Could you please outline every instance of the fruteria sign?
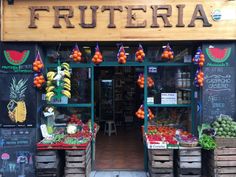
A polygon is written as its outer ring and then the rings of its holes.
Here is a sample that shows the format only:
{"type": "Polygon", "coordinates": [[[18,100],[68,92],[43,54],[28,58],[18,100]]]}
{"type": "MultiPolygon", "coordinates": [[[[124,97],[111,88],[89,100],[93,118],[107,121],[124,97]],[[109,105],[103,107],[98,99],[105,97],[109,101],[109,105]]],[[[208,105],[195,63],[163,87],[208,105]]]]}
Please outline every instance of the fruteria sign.
{"type": "Polygon", "coordinates": [[[150,41],[173,40],[225,40],[227,39],[232,40],[236,39],[236,16],[235,12],[236,6],[236,1],[228,1],[224,0],[212,1],[196,1],[178,0],[174,1],[170,0],[163,1],[151,0],[142,0],[138,1],[130,0],[112,0],[112,4],[110,0],[80,0],[82,1],[72,0],[68,1],[64,0],[33,0],[29,1],[21,0],[15,0],[14,5],[8,5],[7,0],[3,0],[2,13],[2,40],[5,41],[131,41],[150,41]]]}

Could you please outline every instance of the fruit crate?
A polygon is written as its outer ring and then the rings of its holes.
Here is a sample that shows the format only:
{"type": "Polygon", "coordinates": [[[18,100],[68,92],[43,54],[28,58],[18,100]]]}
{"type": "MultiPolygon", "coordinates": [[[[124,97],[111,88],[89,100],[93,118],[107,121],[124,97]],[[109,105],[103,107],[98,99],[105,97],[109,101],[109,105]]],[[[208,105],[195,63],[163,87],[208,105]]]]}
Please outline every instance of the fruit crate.
{"type": "Polygon", "coordinates": [[[177,167],[177,176],[182,177],[188,176],[191,177],[196,177],[201,176],[202,172],[201,170],[202,168],[201,147],[179,147],[181,148],[177,150],[177,163],[176,161],[177,167]]]}
{"type": "Polygon", "coordinates": [[[65,156],[65,177],[88,177],[90,176],[91,168],[91,148],[90,143],[85,150],[67,150],[65,156]]]}
{"type": "Polygon", "coordinates": [[[167,149],[159,149],[155,150],[151,149],[153,150],[148,150],[149,162],[149,173],[151,177],[172,177],[174,176],[173,169],[173,150],[167,149]]]}
{"type": "Polygon", "coordinates": [[[219,147],[230,147],[228,148],[232,147],[236,147],[236,138],[227,138],[215,137],[216,143],[218,148],[219,147]]]}
{"type": "Polygon", "coordinates": [[[218,148],[213,151],[204,151],[203,154],[203,162],[206,164],[202,164],[206,167],[205,174],[206,176],[217,177],[235,177],[236,175],[236,148],[218,148]]]}
{"type": "Polygon", "coordinates": [[[48,151],[44,150],[46,151],[38,151],[35,158],[36,162],[36,172],[38,177],[59,177],[60,175],[60,161],[59,156],[57,151],[48,151]]]}

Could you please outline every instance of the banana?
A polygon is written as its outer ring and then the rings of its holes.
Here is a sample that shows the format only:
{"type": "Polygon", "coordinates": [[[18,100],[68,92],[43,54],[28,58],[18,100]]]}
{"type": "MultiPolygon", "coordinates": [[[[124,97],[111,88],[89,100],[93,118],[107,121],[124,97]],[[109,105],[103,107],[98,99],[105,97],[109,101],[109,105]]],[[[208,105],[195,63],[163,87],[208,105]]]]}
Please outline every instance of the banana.
{"type": "Polygon", "coordinates": [[[48,87],[52,85],[52,81],[47,81],[46,86],[47,84],[47,88],[48,87]]]}
{"type": "Polygon", "coordinates": [[[70,78],[71,76],[70,72],[68,70],[64,70],[64,73],[66,77],[70,78]]]}
{"type": "Polygon", "coordinates": [[[55,72],[51,71],[50,70],[47,74],[47,78],[48,80],[52,80],[53,78],[56,74],[55,72]]]}
{"type": "Polygon", "coordinates": [[[67,63],[65,62],[61,64],[61,68],[62,67],[67,70],[71,69],[70,68],[70,65],[67,63]]]}
{"type": "Polygon", "coordinates": [[[67,83],[64,82],[63,85],[63,87],[71,88],[71,85],[67,83]]]}
{"type": "Polygon", "coordinates": [[[64,85],[64,87],[63,85],[64,89],[69,90],[70,92],[71,88],[69,85],[64,85]]]}
{"type": "Polygon", "coordinates": [[[69,98],[71,98],[71,93],[70,92],[66,90],[62,90],[62,94],[69,98]]]}
{"type": "Polygon", "coordinates": [[[54,91],[52,90],[56,87],[54,86],[48,86],[50,87],[46,87],[46,91],[49,92],[54,91]]]}
{"type": "Polygon", "coordinates": [[[48,92],[46,95],[46,100],[50,101],[51,99],[55,94],[55,93],[51,91],[52,92],[48,92]]]}
{"type": "Polygon", "coordinates": [[[64,78],[63,81],[68,84],[71,85],[71,83],[70,79],[66,78],[64,78]]]}

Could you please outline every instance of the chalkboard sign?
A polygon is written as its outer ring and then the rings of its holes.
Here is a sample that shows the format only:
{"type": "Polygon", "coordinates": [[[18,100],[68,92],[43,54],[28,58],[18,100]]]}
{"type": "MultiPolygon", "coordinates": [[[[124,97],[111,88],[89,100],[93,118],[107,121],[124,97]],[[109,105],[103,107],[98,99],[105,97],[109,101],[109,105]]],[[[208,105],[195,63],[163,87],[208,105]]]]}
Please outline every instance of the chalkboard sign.
{"type": "Polygon", "coordinates": [[[0,64],[0,71],[4,73],[32,73],[32,64],[35,58],[35,44],[25,43],[1,43],[0,46],[0,59],[1,57],[0,64]]]}
{"type": "Polygon", "coordinates": [[[35,177],[34,159],[36,148],[35,143],[36,145],[36,142],[35,129],[27,128],[14,128],[9,129],[5,128],[7,129],[0,129],[0,176],[7,177],[35,177]]]}
{"type": "Polygon", "coordinates": [[[205,67],[204,70],[205,78],[203,90],[203,122],[208,123],[210,123],[215,120],[217,116],[221,114],[225,114],[234,117],[235,113],[235,68],[233,67],[205,67]]]}
{"type": "Polygon", "coordinates": [[[12,74],[9,73],[5,74],[0,74],[0,85],[2,89],[0,89],[0,110],[1,116],[0,123],[0,127],[10,128],[18,127],[22,128],[31,127],[35,127],[37,111],[36,91],[34,87],[33,86],[33,74],[26,74],[16,73],[12,74]]]}

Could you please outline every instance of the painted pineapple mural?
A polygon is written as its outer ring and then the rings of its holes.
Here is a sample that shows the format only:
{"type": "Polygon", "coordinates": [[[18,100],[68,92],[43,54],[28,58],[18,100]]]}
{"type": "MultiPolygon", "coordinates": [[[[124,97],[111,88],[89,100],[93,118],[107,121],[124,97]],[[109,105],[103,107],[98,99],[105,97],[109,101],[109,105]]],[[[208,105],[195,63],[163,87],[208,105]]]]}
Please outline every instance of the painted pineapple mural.
{"type": "Polygon", "coordinates": [[[17,82],[15,78],[13,76],[10,86],[10,101],[8,105],[8,113],[9,117],[12,121],[16,123],[19,122],[21,123],[25,121],[26,119],[26,115],[27,113],[25,101],[24,102],[25,97],[25,93],[27,89],[27,85],[26,84],[28,80],[29,79],[21,79],[17,82]]]}

